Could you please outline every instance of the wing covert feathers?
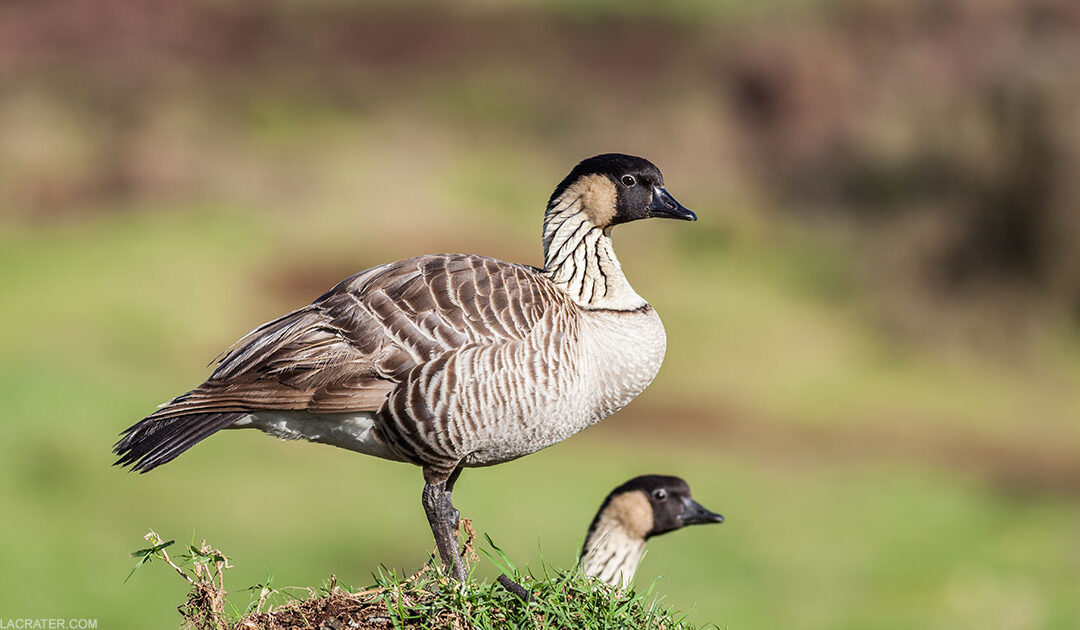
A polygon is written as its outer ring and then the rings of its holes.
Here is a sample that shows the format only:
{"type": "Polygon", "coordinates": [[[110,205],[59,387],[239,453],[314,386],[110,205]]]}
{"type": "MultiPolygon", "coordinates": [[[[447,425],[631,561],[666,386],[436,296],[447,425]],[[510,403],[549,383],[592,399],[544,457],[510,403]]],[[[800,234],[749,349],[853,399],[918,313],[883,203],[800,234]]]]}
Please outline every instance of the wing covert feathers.
{"type": "Polygon", "coordinates": [[[567,298],[531,268],[473,255],[448,254],[423,256],[373,268],[348,278],[309,305],[260,326],[240,340],[220,358],[211,377],[194,390],[176,398],[126,431],[115,447],[119,463],[144,472],[173,459],[199,441],[252,412],[263,410],[299,410],[317,413],[377,412],[410,370],[448,352],[475,345],[492,346],[524,339],[549,310],[560,306],[567,298]]]}

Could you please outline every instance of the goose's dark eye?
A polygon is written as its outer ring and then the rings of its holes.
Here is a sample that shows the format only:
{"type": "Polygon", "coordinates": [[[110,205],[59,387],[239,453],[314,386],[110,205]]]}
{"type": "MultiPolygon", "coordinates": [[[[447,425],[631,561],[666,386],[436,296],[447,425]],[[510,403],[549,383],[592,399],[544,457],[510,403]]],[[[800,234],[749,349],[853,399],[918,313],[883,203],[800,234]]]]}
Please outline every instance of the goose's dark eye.
{"type": "Polygon", "coordinates": [[[625,175],[621,177],[621,182],[627,187],[633,187],[636,183],[636,179],[631,175],[625,175]]]}
{"type": "Polygon", "coordinates": [[[654,498],[660,501],[664,501],[667,497],[667,492],[663,489],[656,489],[653,494],[654,498]]]}

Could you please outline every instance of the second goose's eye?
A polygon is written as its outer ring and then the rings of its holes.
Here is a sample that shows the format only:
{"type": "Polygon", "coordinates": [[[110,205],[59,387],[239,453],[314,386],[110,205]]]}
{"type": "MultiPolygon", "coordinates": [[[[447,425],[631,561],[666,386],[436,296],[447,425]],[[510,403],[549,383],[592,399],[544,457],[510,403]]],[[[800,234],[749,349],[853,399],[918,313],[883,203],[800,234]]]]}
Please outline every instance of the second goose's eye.
{"type": "Polygon", "coordinates": [[[654,497],[659,501],[664,501],[667,497],[667,492],[663,489],[658,489],[653,492],[654,497]]]}
{"type": "Polygon", "coordinates": [[[631,175],[625,175],[621,177],[621,182],[627,187],[633,187],[636,183],[636,179],[631,175]]]}

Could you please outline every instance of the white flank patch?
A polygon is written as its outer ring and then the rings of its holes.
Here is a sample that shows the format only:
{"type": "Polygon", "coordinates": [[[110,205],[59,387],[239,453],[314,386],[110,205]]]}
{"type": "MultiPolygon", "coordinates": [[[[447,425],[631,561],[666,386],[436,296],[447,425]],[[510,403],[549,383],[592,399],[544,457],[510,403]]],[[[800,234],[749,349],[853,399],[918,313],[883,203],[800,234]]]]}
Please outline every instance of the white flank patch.
{"type": "Polygon", "coordinates": [[[329,414],[315,414],[299,411],[264,411],[251,414],[234,423],[230,428],[255,428],[281,439],[288,440],[304,439],[311,442],[327,444],[381,458],[400,461],[378,438],[374,431],[373,413],[329,414]]]}

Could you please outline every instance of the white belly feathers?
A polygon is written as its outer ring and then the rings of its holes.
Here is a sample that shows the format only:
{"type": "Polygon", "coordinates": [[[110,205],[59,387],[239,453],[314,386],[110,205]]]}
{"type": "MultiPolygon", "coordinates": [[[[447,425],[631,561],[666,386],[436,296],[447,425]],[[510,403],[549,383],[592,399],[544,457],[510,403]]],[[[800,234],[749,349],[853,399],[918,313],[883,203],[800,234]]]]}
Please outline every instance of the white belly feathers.
{"type": "Polygon", "coordinates": [[[400,460],[378,438],[374,431],[375,413],[365,412],[346,414],[314,414],[303,411],[263,411],[247,415],[229,428],[255,428],[283,440],[303,439],[311,442],[327,444],[353,451],[392,460],[400,460]]]}

